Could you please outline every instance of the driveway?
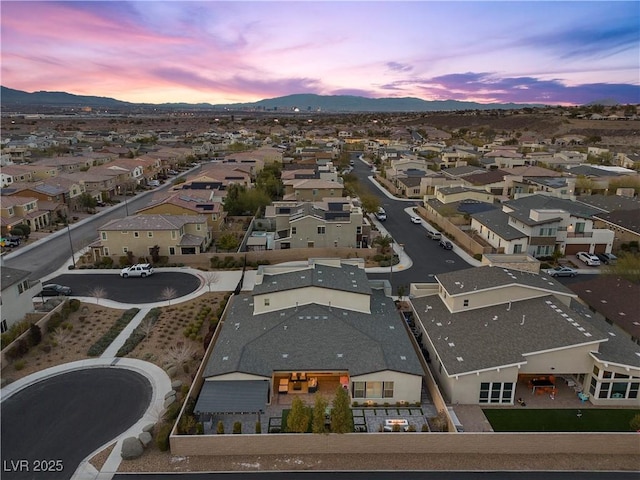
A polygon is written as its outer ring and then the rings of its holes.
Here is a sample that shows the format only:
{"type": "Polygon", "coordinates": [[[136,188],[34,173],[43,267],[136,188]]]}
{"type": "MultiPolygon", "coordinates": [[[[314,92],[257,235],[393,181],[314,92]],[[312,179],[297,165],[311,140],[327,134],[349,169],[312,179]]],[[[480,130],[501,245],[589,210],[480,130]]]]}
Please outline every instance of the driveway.
{"type": "Polygon", "coordinates": [[[169,300],[163,297],[163,293],[168,287],[176,291],[172,299],[184,296],[197,290],[200,285],[200,279],[196,276],[188,273],[176,272],[157,272],[150,276],[143,278],[129,278],[125,279],[119,276],[119,270],[114,270],[113,273],[101,273],[63,274],[48,280],[44,283],[53,283],[70,286],[73,291],[73,296],[88,297],[93,297],[92,290],[99,287],[105,290],[104,298],[125,304],[141,304],[152,303],[169,300]]]}
{"type": "Polygon", "coordinates": [[[1,437],[2,478],[6,480],[22,479],[53,480],[62,480],[71,478],[81,461],[97,449],[126,430],[143,416],[152,398],[152,388],[150,382],[139,373],[119,368],[94,368],[58,375],[41,381],[16,393],[1,404],[1,437]],[[45,471],[35,471],[42,460],[53,461],[45,464],[45,471]]]}

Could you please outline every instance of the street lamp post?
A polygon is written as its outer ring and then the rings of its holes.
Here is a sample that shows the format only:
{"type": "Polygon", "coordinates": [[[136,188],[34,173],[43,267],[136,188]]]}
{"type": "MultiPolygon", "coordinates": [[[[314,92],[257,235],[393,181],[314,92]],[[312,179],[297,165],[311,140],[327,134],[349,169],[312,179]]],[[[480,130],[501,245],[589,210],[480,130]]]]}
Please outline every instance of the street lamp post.
{"type": "Polygon", "coordinates": [[[67,220],[67,228],[68,236],[70,244],[71,256],[73,265],[73,269],[75,269],[76,266],[75,261],[74,252],[71,234],[70,225],[68,219],[67,220]]]}

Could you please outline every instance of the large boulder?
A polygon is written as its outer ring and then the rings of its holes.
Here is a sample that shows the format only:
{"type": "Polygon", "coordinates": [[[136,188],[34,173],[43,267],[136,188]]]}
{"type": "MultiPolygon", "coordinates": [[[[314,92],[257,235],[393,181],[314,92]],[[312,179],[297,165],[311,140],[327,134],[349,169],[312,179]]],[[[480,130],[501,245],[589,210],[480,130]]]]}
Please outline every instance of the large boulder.
{"type": "Polygon", "coordinates": [[[166,369],[166,371],[167,375],[171,378],[173,378],[177,373],[177,367],[174,365],[170,366],[166,369]]]}
{"type": "Polygon", "coordinates": [[[164,402],[164,406],[165,410],[167,408],[174,403],[175,403],[176,399],[175,395],[174,395],[167,397],[164,402]]]}
{"type": "Polygon", "coordinates": [[[166,394],[164,398],[165,400],[170,397],[173,396],[175,397],[176,396],[176,392],[175,390],[171,390],[166,394]]]}
{"type": "Polygon", "coordinates": [[[145,449],[146,448],[151,444],[151,443],[153,439],[151,434],[148,432],[142,432],[138,437],[138,439],[145,449]]]}
{"type": "Polygon", "coordinates": [[[143,432],[146,432],[153,433],[154,427],[155,429],[155,424],[153,423],[152,423],[145,425],[142,429],[143,432]]]}
{"type": "Polygon", "coordinates": [[[177,391],[182,387],[183,383],[181,380],[176,380],[171,383],[171,388],[176,391],[177,391]]]}
{"type": "Polygon", "coordinates": [[[143,445],[138,438],[134,437],[127,437],[123,442],[121,452],[121,457],[126,460],[134,459],[139,458],[143,454],[144,450],[143,445]]]}

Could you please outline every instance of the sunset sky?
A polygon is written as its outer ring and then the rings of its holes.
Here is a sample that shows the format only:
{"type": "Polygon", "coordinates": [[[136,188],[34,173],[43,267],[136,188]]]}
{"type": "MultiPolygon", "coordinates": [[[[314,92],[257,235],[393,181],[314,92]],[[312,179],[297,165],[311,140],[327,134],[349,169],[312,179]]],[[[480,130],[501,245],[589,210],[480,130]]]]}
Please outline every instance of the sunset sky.
{"type": "Polygon", "coordinates": [[[249,102],[297,93],[346,94],[375,98],[412,96],[428,100],[466,100],[484,103],[507,102],[577,105],[609,98],[622,103],[640,103],[640,2],[608,1],[533,2],[339,1],[310,2],[240,1],[39,2],[1,1],[1,85],[30,92],[42,90],[111,97],[130,102],[205,102],[215,104],[249,102]]]}

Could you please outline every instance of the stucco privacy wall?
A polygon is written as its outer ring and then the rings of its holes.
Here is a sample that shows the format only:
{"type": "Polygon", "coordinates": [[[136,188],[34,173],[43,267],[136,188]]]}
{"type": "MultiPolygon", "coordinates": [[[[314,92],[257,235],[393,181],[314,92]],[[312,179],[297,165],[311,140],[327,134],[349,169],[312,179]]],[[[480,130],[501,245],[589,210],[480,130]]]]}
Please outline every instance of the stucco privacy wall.
{"type": "Polygon", "coordinates": [[[266,434],[170,436],[171,454],[179,456],[204,455],[262,455],[351,454],[427,453],[432,454],[504,454],[508,455],[559,454],[638,455],[638,436],[633,433],[626,434],[616,433],[607,434],[561,433],[552,434],[532,433],[527,434],[517,433],[395,433],[338,434],[266,434]]]}

